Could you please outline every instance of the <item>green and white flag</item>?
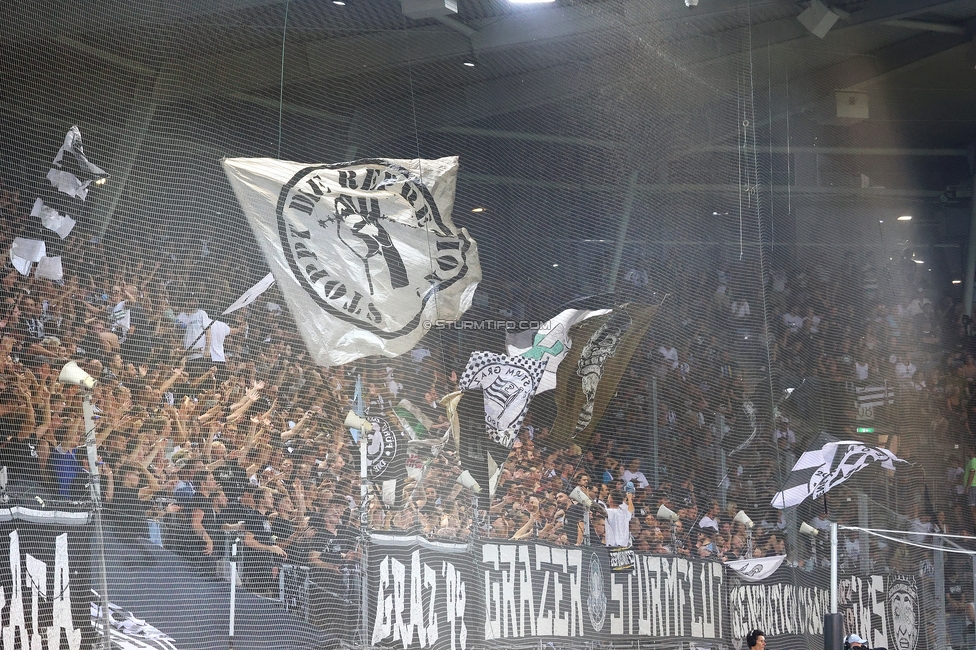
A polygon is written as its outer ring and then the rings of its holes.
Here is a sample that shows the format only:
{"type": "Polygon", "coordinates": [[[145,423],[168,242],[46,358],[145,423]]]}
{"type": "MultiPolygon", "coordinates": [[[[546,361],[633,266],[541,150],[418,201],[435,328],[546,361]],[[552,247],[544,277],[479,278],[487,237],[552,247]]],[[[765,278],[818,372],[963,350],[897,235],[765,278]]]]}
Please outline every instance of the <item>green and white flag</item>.
{"type": "Polygon", "coordinates": [[[610,310],[591,310],[567,309],[545,322],[537,329],[527,330],[511,333],[506,336],[507,355],[546,361],[546,367],[542,378],[536,390],[536,394],[556,388],[556,372],[560,363],[566,356],[573,344],[569,334],[571,326],[590,318],[607,314],[610,310]]]}

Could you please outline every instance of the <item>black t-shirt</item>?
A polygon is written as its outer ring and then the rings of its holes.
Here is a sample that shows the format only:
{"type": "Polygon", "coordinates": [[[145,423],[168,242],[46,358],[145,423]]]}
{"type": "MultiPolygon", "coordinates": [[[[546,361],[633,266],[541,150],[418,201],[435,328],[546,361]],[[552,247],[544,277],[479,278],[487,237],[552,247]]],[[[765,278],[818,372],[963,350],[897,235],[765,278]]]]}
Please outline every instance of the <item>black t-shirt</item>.
{"type": "Polygon", "coordinates": [[[352,550],[356,543],[356,534],[353,528],[339,524],[334,534],[323,528],[318,530],[318,533],[312,543],[311,549],[320,553],[319,559],[324,562],[335,565],[343,565],[346,561],[342,556],[352,550]]]}
{"type": "Polygon", "coordinates": [[[580,504],[574,503],[566,510],[563,529],[566,533],[570,544],[575,546],[578,533],[578,526],[584,519],[586,508],[580,504]]]}
{"type": "Polygon", "coordinates": [[[220,485],[230,501],[233,502],[240,498],[243,492],[248,479],[245,472],[238,464],[236,460],[232,460],[226,462],[214,471],[214,476],[216,481],[220,485]]]}
{"type": "Polygon", "coordinates": [[[131,535],[148,539],[148,525],[146,515],[147,503],[139,499],[139,488],[128,487],[123,485],[115,485],[113,499],[105,503],[105,511],[107,516],[116,526],[119,531],[131,535]]]}
{"type": "Polygon", "coordinates": [[[8,468],[8,480],[12,483],[38,483],[42,481],[37,450],[37,437],[32,433],[29,437],[19,438],[15,435],[10,436],[0,450],[0,463],[8,468]]]}
{"type": "Polygon", "coordinates": [[[214,544],[214,551],[218,553],[223,540],[223,535],[221,531],[222,518],[213,510],[212,497],[208,497],[198,492],[190,500],[186,509],[189,513],[189,520],[194,542],[202,550],[205,542],[192,529],[192,521],[197,511],[203,511],[202,525],[214,544]]]}
{"type": "Polygon", "coordinates": [[[258,543],[269,546],[273,545],[272,538],[272,528],[267,516],[263,515],[255,510],[248,510],[244,516],[244,528],[245,532],[250,532],[258,543]]]}

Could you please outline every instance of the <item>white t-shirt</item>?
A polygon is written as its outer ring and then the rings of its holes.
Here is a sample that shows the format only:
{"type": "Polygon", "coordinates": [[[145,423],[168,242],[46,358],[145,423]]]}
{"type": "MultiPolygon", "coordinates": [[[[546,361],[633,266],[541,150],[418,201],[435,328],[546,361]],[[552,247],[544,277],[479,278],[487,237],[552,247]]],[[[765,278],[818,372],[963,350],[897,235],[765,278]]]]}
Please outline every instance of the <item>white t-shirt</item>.
{"type": "Polygon", "coordinates": [[[213,322],[209,329],[210,343],[209,351],[211,360],[215,362],[226,362],[226,358],[224,348],[224,342],[226,338],[230,333],[231,327],[226,323],[218,320],[213,322]]]}
{"type": "Polygon", "coordinates": [[[124,299],[114,307],[110,315],[111,331],[123,334],[127,334],[131,325],[131,312],[124,299]]]}
{"type": "Polygon", "coordinates": [[[670,361],[673,368],[677,368],[679,361],[678,353],[675,347],[668,348],[663,345],[658,348],[658,350],[666,360],[670,361]]]}
{"type": "Polygon", "coordinates": [[[427,349],[418,347],[410,351],[411,359],[416,363],[422,363],[427,356],[431,356],[431,352],[427,349]]]}
{"type": "Polygon", "coordinates": [[[795,432],[788,426],[784,427],[780,426],[776,428],[774,435],[774,440],[778,441],[781,438],[786,438],[789,444],[795,444],[796,442],[795,432]]]}
{"type": "Polygon", "coordinates": [[[855,362],[855,368],[856,376],[858,380],[867,380],[869,373],[869,364],[865,363],[863,364],[855,362]]]}
{"type": "Polygon", "coordinates": [[[734,317],[742,318],[751,315],[750,307],[747,301],[744,300],[740,302],[738,301],[733,301],[731,308],[734,317]]]}
{"type": "Polygon", "coordinates": [[[786,287],[787,279],[786,273],[779,271],[774,271],[772,274],[772,291],[777,292],[784,292],[786,287]]]}
{"type": "MultiPolygon", "coordinates": [[[[191,349],[204,351],[206,344],[205,337],[201,335],[204,329],[211,320],[203,309],[198,309],[191,314],[181,313],[176,319],[185,326],[184,339],[184,349],[191,349]]],[[[203,357],[202,353],[188,356],[189,359],[197,359],[203,357]]]]}
{"type": "Polygon", "coordinates": [[[901,379],[911,379],[918,368],[912,363],[906,364],[900,360],[895,366],[896,376],[901,379]]]}
{"type": "Polygon", "coordinates": [[[815,528],[821,531],[829,531],[831,522],[828,518],[818,515],[813,518],[810,523],[815,528]]]}
{"type": "Polygon", "coordinates": [[[706,514],[701,519],[699,522],[699,528],[708,528],[716,530],[714,531],[719,531],[719,524],[717,520],[712,518],[706,514]]]}
{"type": "Polygon", "coordinates": [[[622,475],[622,479],[624,482],[633,481],[637,487],[642,489],[648,487],[649,483],[644,474],[640,471],[632,472],[629,470],[625,470],[622,475]]]}
{"type": "Polygon", "coordinates": [[[625,547],[630,545],[631,539],[629,527],[629,523],[633,515],[626,504],[620,504],[617,508],[607,509],[607,517],[605,529],[606,535],[606,546],[611,547],[625,547]]]}
{"type": "Polygon", "coordinates": [[[913,542],[920,543],[924,542],[926,537],[925,533],[929,533],[933,532],[933,526],[931,522],[922,522],[920,519],[916,518],[908,521],[908,527],[914,534],[907,534],[907,539],[913,542]]]}

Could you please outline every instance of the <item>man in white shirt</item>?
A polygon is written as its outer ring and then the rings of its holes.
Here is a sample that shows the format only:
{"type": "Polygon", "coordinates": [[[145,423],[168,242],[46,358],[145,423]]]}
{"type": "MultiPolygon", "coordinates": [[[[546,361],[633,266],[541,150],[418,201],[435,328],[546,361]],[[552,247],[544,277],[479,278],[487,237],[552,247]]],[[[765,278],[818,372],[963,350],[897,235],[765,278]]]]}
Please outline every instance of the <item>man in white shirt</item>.
{"type": "Polygon", "coordinates": [[[634,457],[628,464],[621,477],[624,482],[632,481],[638,488],[643,489],[648,487],[649,483],[644,474],[639,470],[640,466],[640,459],[634,457]]]}
{"type": "Polygon", "coordinates": [[[209,360],[204,358],[207,350],[207,343],[204,331],[210,320],[206,312],[200,307],[198,298],[192,292],[187,301],[187,310],[179,314],[176,319],[184,329],[184,348],[187,352],[188,370],[191,376],[196,377],[205,371],[204,365],[209,369],[209,360]]]}
{"type": "Polygon", "coordinates": [[[810,525],[812,526],[820,531],[825,531],[829,532],[830,528],[831,521],[826,514],[818,514],[810,520],[810,525]]]}
{"type": "Polygon", "coordinates": [[[717,532],[720,530],[719,516],[720,512],[720,507],[717,502],[713,501],[708,512],[703,516],[699,522],[699,527],[703,529],[711,529],[717,532]]]}
{"type": "Polygon", "coordinates": [[[907,363],[904,361],[899,360],[896,364],[896,374],[899,379],[911,379],[918,368],[908,359],[907,363]]]}
{"type": "Polygon", "coordinates": [[[741,319],[751,315],[750,307],[748,301],[744,299],[740,301],[733,301],[731,304],[732,316],[741,319]]]}
{"type": "Polygon", "coordinates": [[[228,336],[236,335],[242,331],[243,325],[236,327],[232,327],[220,320],[215,320],[210,322],[206,335],[208,352],[211,363],[218,368],[216,378],[220,384],[227,379],[226,374],[226,354],[224,348],[224,344],[228,336]]]}
{"type": "Polygon", "coordinates": [[[616,548],[628,547],[631,543],[630,528],[630,522],[633,516],[634,510],[632,495],[619,489],[612,489],[608,498],[606,508],[607,516],[605,530],[607,547],[616,548]]]}

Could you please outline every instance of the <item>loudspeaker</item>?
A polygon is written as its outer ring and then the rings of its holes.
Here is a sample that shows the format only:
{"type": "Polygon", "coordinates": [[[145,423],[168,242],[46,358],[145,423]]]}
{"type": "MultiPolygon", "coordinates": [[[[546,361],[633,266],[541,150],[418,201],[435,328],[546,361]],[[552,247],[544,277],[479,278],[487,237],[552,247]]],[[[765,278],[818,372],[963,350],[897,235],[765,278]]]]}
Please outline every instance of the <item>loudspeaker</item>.
{"type": "Polygon", "coordinates": [[[814,527],[810,525],[805,522],[802,522],[799,528],[799,532],[812,537],[816,537],[820,531],[814,527]]]}
{"type": "Polygon", "coordinates": [[[367,432],[372,429],[372,424],[354,412],[350,410],[347,414],[344,420],[344,426],[351,429],[357,429],[361,431],[367,432]]]}
{"type": "Polygon", "coordinates": [[[481,485],[476,481],[468,470],[464,470],[459,475],[455,481],[463,486],[470,489],[477,494],[481,492],[481,485]]]}
{"type": "Polygon", "coordinates": [[[82,386],[90,390],[95,386],[96,380],[80,367],[73,360],[63,366],[59,375],[58,380],[62,384],[82,386]]]}
{"type": "Polygon", "coordinates": [[[672,522],[676,522],[680,519],[676,513],[665,506],[661,505],[655,517],[660,520],[672,522]]]}
{"type": "Polygon", "coordinates": [[[733,521],[737,523],[743,524],[748,530],[754,527],[754,523],[743,510],[739,510],[735,516],[733,521]]]}
{"type": "Polygon", "coordinates": [[[592,505],[592,499],[583,492],[579,486],[578,486],[573,489],[569,495],[570,498],[575,502],[585,506],[586,508],[590,508],[592,505]]]}

